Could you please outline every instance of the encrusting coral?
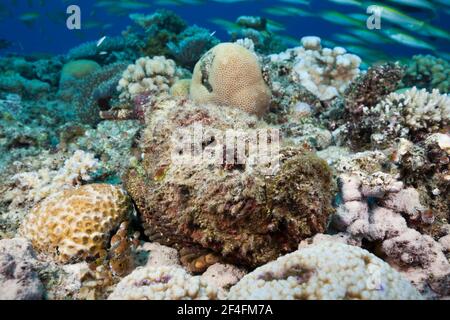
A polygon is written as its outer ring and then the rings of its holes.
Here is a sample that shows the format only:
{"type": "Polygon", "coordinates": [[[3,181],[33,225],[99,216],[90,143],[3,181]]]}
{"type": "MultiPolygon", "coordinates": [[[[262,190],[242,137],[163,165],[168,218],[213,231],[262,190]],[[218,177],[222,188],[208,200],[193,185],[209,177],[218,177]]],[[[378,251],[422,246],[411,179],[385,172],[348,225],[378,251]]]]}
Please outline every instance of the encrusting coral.
{"type": "MultiPolygon", "coordinates": [[[[280,163],[271,169],[266,166],[274,164],[275,158],[265,159],[252,152],[245,163],[224,162],[222,151],[233,152],[235,143],[225,142],[223,134],[227,130],[254,132],[258,125],[257,119],[236,108],[221,108],[217,106],[196,106],[189,102],[179,102],[172,100],[165,100],[153,106],[148,115],[146,128],[143,134],[141,149],[143,153],[143,160],[135,165],[124,178],[125,186],[141,212],[146,235],[152,240],[181,249],[192,247],[215,254],[235,263],[251,266],[258,266],[296,248],[299,241],[325,229],[328,217],[333,211],[331,204],[333,186],[332,175],[325,161],[300,148],[282,148],[276,160],[280,163]],[[213,163],[207,158],[197,158],[193,161],[178,140],[186,134],[172,136],[181,128],[190,132],[201,126],[199,151],[212,152],[221,159],[220,163],[213,163]]],[[[209,261],[195,265],[197,272],[218,261],[211,256],[209,261]]]]}
{"type": "Polygon", "coordinates": [[[359,299],[363,300],[396,299],[402,300],[407,299],[417,300],[422,298],[418,291],[400,274],[383,261],[367,251],[357,247],[337,242],[325,242],[305,247],[258,268],[244,277],[236,285],[231,288],[227,298],[232,300],[259,299],[263,300],[294,299],[302,300],[311,299],[359,299]]]}
{"type": "Polygon", "coordinates": [[[122,189],[113,185],[99,184],[92,184],[73,189],[65,190],[51,195],[34,207],[22,224],[20,232],[23,236],[31,240],[35,249],[52,257],[57,261],[64,263],[73,263],[81,260],[94,261],[105,258],[106,254],[106,249],[109,233],[119,226],[122,221],[126,220],[131,209],[129,199],[122,189]]]}
{"type": "Polygon", "coordinates": [[[263,79],[260,65],[256,55],[238,44],[230,43],[221,43],[213,48],[204,55],[196,65],[193,74],[190,91],[191,98],[198,104],[213,104],[239,108],[251,114],[262,116],[267,111],[270,101],[271,96],[270,91],[263,79]]]}

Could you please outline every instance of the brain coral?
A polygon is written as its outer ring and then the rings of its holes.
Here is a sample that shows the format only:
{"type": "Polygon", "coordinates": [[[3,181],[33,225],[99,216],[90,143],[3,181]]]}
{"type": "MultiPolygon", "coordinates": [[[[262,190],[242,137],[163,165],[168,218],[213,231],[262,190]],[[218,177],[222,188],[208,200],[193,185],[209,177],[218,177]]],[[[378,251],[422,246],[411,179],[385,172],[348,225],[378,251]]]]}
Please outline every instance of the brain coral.
{"type": "Polygon", "coordinates": [[[125,175],[125,185],[142,215],[145,231],[151,240],[180,249],[187,247],[195,247],[212,251],[233,263],[255,266],[261,265],[295,249],[301,240],[325,229],[327,218],[333,211],[331,203],[333,188],[332,174],[325,161],[300,148],[281,148],[279,155],[279,170],[274,174],[264,171],[266,162],[251,163],[253,152],[244,164],[237,164],[232,162],[211,164],[208,160],[196,162],[187,157],[187,161],[174,161],[173,155],[181,151],[174,142],[177,138],[174,134],[178,129],[191,130],[201,127],[203,137],[199,143],[206,153],[211,152],[222,152],[230,147],[223,138],[222,133],[228,130],[254,132],[258,126],[263,126],[257,119],[236,108],[221,108],[214,106],[196,106],[191,103],[168,100],[154,105],[148,119],[141,146],[143,161],[138,163],[125,175]]]}
{"type": "Polygon", "coordinates": [[[337,242],[323,242],[316,245],[312,245],[282,257],[259,268],[247,275],[231,289],[227,299],[365,299],[421,299],[422,297],[411,284],[385,262],[363,249],[337,242]]]}
{"type": "Polygon", "coordinates": [[[182,268],[178,266],[161,266],[159,267],[140,267],[122,280],[117,286],[113,293],[109,296],[108,300],[194,300],[217,299],[221,297],[221,293],[217,287],[213,286],[199,276],[191,276],[182,268]]]}
{"type": "Polygon", "coordinates": [[[130,203],[125,193],[116,186],[104,184],[92,184],[73,189],[65,190],[50,196],[34,207],[23,223],[20,231],[23,236],[31,240],[35,249],[53,256],[58,262],[67,263],[83,260],[92,260],[104,257],[109,234],[115,228],[126,218],[130,208],[130,203]]]}
{"type": "Polygon", "coordinates": [[[196,103],[203,104],[209,103],[240,108],[248,113],[260,116],[266,112],[271,98],[271,93],[264,81],[262,76],[261,67],[255,54],[240,45],[232,43],[223,43],[216,46],[206,53],[195,66],[190,92],[192,98],[196,103]]]}

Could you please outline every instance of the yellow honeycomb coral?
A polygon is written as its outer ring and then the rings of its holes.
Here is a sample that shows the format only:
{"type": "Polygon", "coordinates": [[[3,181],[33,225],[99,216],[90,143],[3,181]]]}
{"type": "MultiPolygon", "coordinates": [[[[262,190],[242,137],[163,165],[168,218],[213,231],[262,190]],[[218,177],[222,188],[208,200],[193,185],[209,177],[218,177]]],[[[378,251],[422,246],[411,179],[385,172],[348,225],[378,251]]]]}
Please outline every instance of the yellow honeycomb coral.
{"type": "Polygon", "coordinates": [[[59,263],[71,263],[83,260],[93,261],[106,256],[106,248],[110,234],[117,227],[126,219],[131,208],[131,204],[127,195],[121,188],[106,184],[89,184],[78,188],[61,191],[47,198],[33,208],[22,224],[20,232],[23,236],[31,240],[33,245],[36,250],[52,255],[59,263]]]}
{"type": "Polygon", "coordinates": [[[255,54],[240,45],[232,43],[223,43],[216,46],[206,53],[200,60],[195,67],[190,89],[191,98],[197,103],[202,104],[214,104],[239,108],[251,114],[261,116],[267,111],[271,97],[271,93],[262,76],[261,67],[255,54]]]}

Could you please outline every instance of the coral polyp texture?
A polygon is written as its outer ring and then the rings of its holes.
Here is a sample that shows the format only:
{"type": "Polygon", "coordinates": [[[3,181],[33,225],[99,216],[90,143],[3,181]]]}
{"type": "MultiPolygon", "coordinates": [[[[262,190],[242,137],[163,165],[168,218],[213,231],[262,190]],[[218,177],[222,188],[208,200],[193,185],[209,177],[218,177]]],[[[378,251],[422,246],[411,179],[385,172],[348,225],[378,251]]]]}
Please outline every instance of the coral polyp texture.
{"type": "Polygon", "coordinates": [[[271,97],[271,93],[263,79],[260,64],[256,55],[242,46],[232,43],[221,43],[213,48],[205,54],[195,66],[190,91],[190,95],[195,102],[201,104],[213,104],[239,108],[251,114],[261,116],[267,111],[271,97]]]}
{"type": "Polygon", "coordinates": [[[293,60],[292,77],[309,91],[315,95],[321,100],[329,100],[338,96],[344,93],[350,83],[359,75],[361,60],[357,55],[347,53],[343,47],[327,48],[322,48],[321,39],[317,37],[304,37],[302,40],[302,46],[277,54],[269,56],[272,62],[277,62],[293,60]]]}
{"type": "Polygon", "coordinates": [[[223,297],[223,293],[215,286],[198,276],[190,276],[184,269],[179,266],[161,266],[157,267],[147,267],[139,268],[122,280],[117,286],[113,293],[109,296],[108,300],[214,300],[223,297]]]}
{"type": "Polygon", "coordinates": [[[127,100],[131,100],[141,94],[154,94],[156,95],[162,92],[168,92],[170,88],[177,79],[178,75],[177,69],[174,61],[161,56],[157,56],[152,58],[147,57],[139,58],[135,64],[129,66],[123,73],[121,78],[118,83],[117,89],[120,93],[120,99],[127,100]]]}
{"type": "MultiPolygon", "coordinates": [[[[174,161],[173,155],[182,157],[183,148],[176,144],[180,136],[172,136],[178,129],[195,130],[196,126],[201,126],[199,145],[205,152],[219,154],[235,144],[226,142],[222,134],[229,130],[253,132],[260,125],[257,119],[236,108],[208,107],[185,103],[181,106],[175,100],[165,100],[154,106],[147,120],[148,124],[143,134],[141,149],[143,153],[143,160],[125,176],[125,185],[141,213],[146,233],[152,240],[179,248],[190,247],[208,250],[219,255],[223,259],[235,263],[254,267],[274,259],[284,253],[295,250],[300,240],[325,230],[328,216],[332,213],[332,192],[334,185],[331,172],[325,161],[302,148],[290,147],[282,148],[276,158],[279,163],[274,171],[266,171],[269,162],[259,160],[253,150],[245,163],[212,163],[206,159],[194,161],[187,156],[186,161],[174,161]]],[[[209,263],[197,265],[197,271],[206,268],[209,263]]],[[[218,260],[210,258],[211,264],[218,260]]]]}
{"type": "Polygon", "coordinates": [[[118,187],[104,184],[91,184],[53,194],[35,206],[23,222],[20,232],[25,237],[31,240],[34,248],[53,257],[57,261],[64,263],[71,263],[84,260],[92,261],[106,256],[106,247],[109,235],[122,221],[126,220],[130,209],[130,202],[124,191],[118,187]]]}
{"type": "Polygon", "coordinates": [[[297,300],[318,299],[328,300],[343,299],[377,300],[382,299],[390,300],[397,299],[402,300],[411,299],[416,300],[422,298],[419,292],[401,275],[385,262],[363,249],[336,242],[325,242],[307,247],[286,255],[255,270],[247,275],[230,289],[227,299],[240,300],[250,299],[261,300],[299,299],[297,300]]]}

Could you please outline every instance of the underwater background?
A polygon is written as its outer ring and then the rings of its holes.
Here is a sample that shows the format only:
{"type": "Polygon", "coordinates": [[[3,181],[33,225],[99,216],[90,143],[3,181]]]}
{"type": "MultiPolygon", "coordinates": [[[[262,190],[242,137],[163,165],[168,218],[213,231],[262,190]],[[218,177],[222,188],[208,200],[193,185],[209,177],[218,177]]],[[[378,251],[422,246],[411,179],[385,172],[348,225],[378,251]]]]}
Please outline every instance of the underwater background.
{"type": "Polygon", "coordinates": [[[4,0],[0,4],[0,299],[65,299],[84,300],[107,299],[153,300],[168,299],[364,299],[450,300],[450,3],[446,0],[393,0],[379,1],[349,0],[210,0],[98,0],[94,1],[4,0]]]}
{"type": "MultiPolygon", "coordinates": [[[[11,47],[5,50],[22,54],[43,53],[60,54],[85,41],[98,39],[104,36],[117,36],[130,22],[128,15],[133,12],[148,13],[163,8],[173,10],[190,24],[195,24],[217,32],[217,37],[223,41],[228,39],[229,26],[226,22],[233,23],[241,15],[262,16],[274,21],[276,33],[283,37],[287,43],[292,44],[305,35],[313,34],[340,46],[355,45],[355,52],[362,47],[368,55],[387,56],[393,58],[404,58],[417,53],[437,53],[448,57],[450,50],[448,31],[450,29],[449,6],[445,1],[411,1],[408,6],[408,1],[328,1],[324,0],[314,1],[241,0],[231,1],[210,0],[164,1],[75,1],[5,0],[0,6],[0,38],[12,41],[11,47]],[[380,32],[374,31],[382,37],[365,37],[363,33],[356,36],[352,32],[354,28],[367,31],[365,17],[354,19],[353,23],[345,20],[339,15],[344,15],[350,19],[352,14],[368,17],[365,9],[372,4],[383,5],[409,15],[426,24],[431,25],[447,32],[446,36],[436,37],[431,31],[429,36],[424,37],[408,28],[404,29],[406,33],[411,33],[412,37],[422,38],[436,49],[423,49],[412,44],[406,45],[391,40],[380,32]],[[80,5],[82,13],[82,30],[78,31],[69,30],[64,26],[68,15],[64,12],[69,4],[80,5]],[[429,4],[422,7],[415,4],[416,2],[429,4]]],[[[397,27],[388,21],[383,21],[383,28],[397,27]]]]}

